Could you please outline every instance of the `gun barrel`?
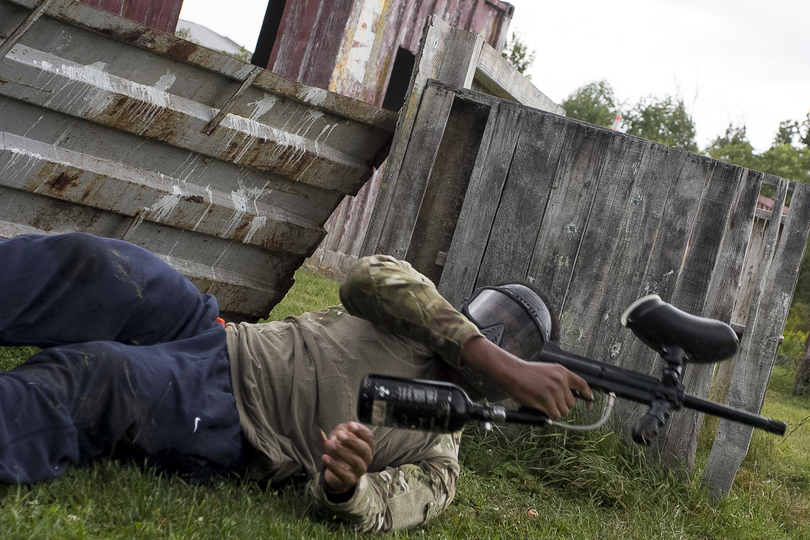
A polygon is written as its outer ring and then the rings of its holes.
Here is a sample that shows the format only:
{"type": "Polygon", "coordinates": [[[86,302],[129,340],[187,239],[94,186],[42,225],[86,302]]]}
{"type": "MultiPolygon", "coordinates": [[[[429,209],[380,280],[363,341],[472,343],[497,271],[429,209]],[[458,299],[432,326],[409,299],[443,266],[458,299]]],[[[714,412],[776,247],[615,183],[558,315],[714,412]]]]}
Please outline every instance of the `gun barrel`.
{"type": "Polygon", "coordinates": [[[761,416],[747,411],[724,405],[685,394],[683,406],[694,410],[722,418],[741,423],[778,435],[784,435],[786,431],[787,425],[783,422],[770,418],[761,416]]]}

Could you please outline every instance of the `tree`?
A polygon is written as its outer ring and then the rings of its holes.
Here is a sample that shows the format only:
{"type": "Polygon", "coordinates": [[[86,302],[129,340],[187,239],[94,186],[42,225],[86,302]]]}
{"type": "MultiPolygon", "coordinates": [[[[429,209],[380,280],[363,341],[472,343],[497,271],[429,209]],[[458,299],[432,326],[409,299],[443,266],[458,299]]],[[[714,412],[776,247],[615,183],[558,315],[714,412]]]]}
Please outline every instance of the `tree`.
{"type": "Polygon", "coordinates": [[[741,166],[756,169],[757,157],[754,153],[753,147],[747,139],[745,126],[739,127],[730,124],[727,128],[724,136],[716,138],[705,151],[711,158],[741,166]]]}
{"type": "Polygon", "coordinates": [[[179,28],[175,31],[174,35],[180,38],[193,43],[200,44],[199,41],[192,38],[191,30],[188,28],[179,28]]]}
{"type": "Polygon", "coordinates": [[[508,39],[501,56],[507,59],[512,66],[520,73],[525,75],[527,79],[531,80],[531,76],[525,73],[534,61],[536,57],[536,51],[530,50],[522,38],[513,32],[508,39]]]}
{"type": "Polygon", "coordinates": [[[759,163],[760,167],[759,170],[785,178],[805,183],[810,183],[810,149],[806,148],[798,148],[790,144],[780,142],[774,145],[760,156],[759,163]]]}
{"type": "Polygon", "coordinates": [[[789,120],[780,122],[779,128],[775,138],[774,145],[783,144],[805,148],[810,147],[810,111],[802,122],[796,120],[789,120]]]}
{"type": "Polygon", "coordinates": [[[567,97],[561,105],[568,117],[606,127],[611,127],[614,120],[620,113],[620,105],[615,96],[613,89],[607,81],[603,80],[590,83],[578,89],[567,97]]]}
{"type": "Polygon", "coordinates": [[[692,118],[688,113],[682,99],[669,96],[662,98],[650,96],[641,100],[626,116],[627,133],[676,148],[693,152],[697,152],[696,131],[692,118]]]}
{"type": "Polygon", "coordinates": [[[788,120],[786,121],[780,122],[779,128],[775,137],[774,144],[793,144],[795,138],[799,128],[799,125],[797,121],[788,120]]]}

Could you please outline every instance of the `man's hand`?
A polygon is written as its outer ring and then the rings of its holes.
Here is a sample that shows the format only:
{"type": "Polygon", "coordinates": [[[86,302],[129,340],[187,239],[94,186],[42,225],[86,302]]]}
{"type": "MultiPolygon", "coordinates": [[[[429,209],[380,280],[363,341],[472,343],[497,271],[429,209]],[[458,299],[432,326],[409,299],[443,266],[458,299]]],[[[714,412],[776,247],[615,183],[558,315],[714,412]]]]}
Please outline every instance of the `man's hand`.
{"type": "Polygon", "coordinates": [[[553,420],[558,420],[574,406],[576,400],[571,390],[576,390],[584,397],[592,399],[592,393],[584,379],[557,364],[524,361],[498,347],[483,337],[474,337],[463,345],[462,354],[464,361],[472,368],[495,381],[507,395],[522,405],[542,410],[553,420]]]}
{"type": "Polygon", "coordinates": [[[349,489],[356,485],[367,470],[372,460],[374,444],[373,436],[370,430],[362,424],[355,422],[339,424],[323,442],[325,453],[321,457],[324,468],[324,482],[334,491],[341,492],[349,489]]]}

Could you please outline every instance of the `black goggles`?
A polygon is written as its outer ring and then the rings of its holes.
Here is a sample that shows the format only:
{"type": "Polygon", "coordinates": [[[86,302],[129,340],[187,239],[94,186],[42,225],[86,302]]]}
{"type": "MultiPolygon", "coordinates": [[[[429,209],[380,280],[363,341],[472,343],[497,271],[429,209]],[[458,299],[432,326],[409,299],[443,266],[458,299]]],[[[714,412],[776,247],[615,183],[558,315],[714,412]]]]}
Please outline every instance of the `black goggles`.
{"type": "Polygon", "coordinates": [[[478,289],[462,304],[461,311],[468,319],[476,325],[485,337],[497,345],[520,358],[527,359],[534,355],[550,339],[551,327],[551,315],[546,305],[538,295],[528,287],[518,284],[482,287],[478,289]]]}

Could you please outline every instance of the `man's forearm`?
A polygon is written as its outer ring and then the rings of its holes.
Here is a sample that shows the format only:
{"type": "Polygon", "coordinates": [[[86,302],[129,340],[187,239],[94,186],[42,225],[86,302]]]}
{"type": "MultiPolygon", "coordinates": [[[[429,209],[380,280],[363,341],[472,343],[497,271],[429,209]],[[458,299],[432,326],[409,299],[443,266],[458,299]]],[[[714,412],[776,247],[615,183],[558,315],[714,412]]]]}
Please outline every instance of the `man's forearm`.
{"type": "Polygon", "coordinates": [[[440,295],[431,281],[417,271],[407,262],[381,255],[360,259],[352,269],[340,289],[341,301],[349,313],[367,320],[379,327],[400,337],[411,339],[424,345],[440,356],[453,367],[459,368],[462,362],[461,349],[469,339],[481,335],[477,327],[460,313],[440,295]]]}

